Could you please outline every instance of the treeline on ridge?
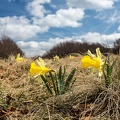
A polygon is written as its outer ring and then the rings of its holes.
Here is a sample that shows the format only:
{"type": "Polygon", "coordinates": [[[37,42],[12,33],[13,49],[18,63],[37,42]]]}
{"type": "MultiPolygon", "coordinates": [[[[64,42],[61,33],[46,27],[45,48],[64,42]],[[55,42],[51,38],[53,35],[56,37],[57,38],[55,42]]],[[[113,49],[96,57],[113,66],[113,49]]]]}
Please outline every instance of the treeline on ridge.
{"type": "Polygon", "coordinates": [[[60,43],[56,45],[51,49],[44,54],[43,54],[42,58],[52,58],[56,55],[58,55],[60,57],[64,57],[69,54],[71,53],[75,53],[84,54],[88,51],[88,49],[92,51],[94,54],[97,47],[99,47],[102,54],[103,53],[105,55],[106,55],[110,52],[114,54],[119,54],[120,39],[119,39],[115,41],[113,46],[114,46],[113,48],[109,48],[99,43],[92,43],[82,42],[84,43],[73,41],[69,41],[60,43]]]}
{"type": "MultiPolygon", "coordinates": [[[[119,54],[120,48],[120,38],[118,39],[114,42],[113,48],[108,48],[108,47],[103,45],[99,43],[89,43],[85,42],[81,43],[82,42],[72,41],[62,42],[56,45],[51,49],[41,56],[39,57],[46,58],[52,58],[56,55],[58,55],[60,58],[70,54],[73,53],[85,54],[86,53],[88,49],[92,51],[94,54],[95,52],[95,50],[98,46],[100,49],[101,53],[106,54],[110,52],[114,54],[119,54]]],[[[14,41],[10,38],[6,36],[2,36],[4,37],[0,38],[0,58],[7,58],[11,55],[12,55],[16,56],[18,53],[22,56],[24,56],[24,53],[23,52],[14,41]]]]}

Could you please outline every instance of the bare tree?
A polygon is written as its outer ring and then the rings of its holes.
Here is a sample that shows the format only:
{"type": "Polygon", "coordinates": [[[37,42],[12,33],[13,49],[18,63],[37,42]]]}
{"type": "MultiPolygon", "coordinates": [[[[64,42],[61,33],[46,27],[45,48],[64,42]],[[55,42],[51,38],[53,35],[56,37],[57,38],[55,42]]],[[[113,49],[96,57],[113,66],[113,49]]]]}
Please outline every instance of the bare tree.
{"type": "Polygon", "coordinates": [[[6,36],[3,36],[0,40],[0,57],[3,58],[7,58],[11,55],[17,56],[16,55],[19,53],[22,57],[24,54],[22,51],[13,40],[6,36]]]}

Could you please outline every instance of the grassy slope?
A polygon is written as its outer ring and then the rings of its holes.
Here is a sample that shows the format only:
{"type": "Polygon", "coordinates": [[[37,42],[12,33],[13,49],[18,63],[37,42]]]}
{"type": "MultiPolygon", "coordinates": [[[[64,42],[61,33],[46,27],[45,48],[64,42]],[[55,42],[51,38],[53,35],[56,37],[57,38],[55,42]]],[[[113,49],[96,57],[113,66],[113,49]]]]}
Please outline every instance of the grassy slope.
{"type": "MultiPolygon", "coordinates": [[[[79,105],[80,102],[86,101],[87,97],[87,96],[91,96],[96,94],[98,88],[102,89],[104,83],[103,79],[98,78],[97,79],[96,74],[89,76],[87,75],[91,72],[89,70],[85,70],[81,68],[80,63],[81,56],[80,56],[69,59],[71,58],[68,57],[62,58],[57,62],[53,62],[53,60],[49,59],[45,59],[47,66],[57,71],[61,65],[67,67],[67,73],[71,73],[70,72],[74,67],[77,68],[77,73],[76,71],[75,76],[77,79],[74,85],[74,87],[71,91],[66,93],[65,95],[54,97],[49,96],[44,85],[39,81],[41,80],[30,78],[29,76],[29,72],[30,64],[32,60],[26,59],[27,60],[23,63],[16,63],[14,57],[11,57],[8,61],[2,60],[0,60],[0,119],[6,119],[8,118],[14,120],[14,119],[19,120],[17,119],[24,120],[36,120],[45,119],[54,120],[55,118],[58,120],[68,119],[69,120],[73,120],[72,116],[76,117],[79,113],[75,113],[75,110],[79,110],[75,107],[77,106],[81,107],[79,105]]],[[[98,118],[91,117],[91,120],[98,120],[98,118]]],[[[85,106],[84,105],[81,110],[85,110],[85,106]]],[[[117,69],[115,70],[119,71],[118,67],[116,67],[117,69]]],[[[88,106],[90,105],[89,103],[88,106]]],[[[79,112],[81,111],[76,111],[79,112]]]]}

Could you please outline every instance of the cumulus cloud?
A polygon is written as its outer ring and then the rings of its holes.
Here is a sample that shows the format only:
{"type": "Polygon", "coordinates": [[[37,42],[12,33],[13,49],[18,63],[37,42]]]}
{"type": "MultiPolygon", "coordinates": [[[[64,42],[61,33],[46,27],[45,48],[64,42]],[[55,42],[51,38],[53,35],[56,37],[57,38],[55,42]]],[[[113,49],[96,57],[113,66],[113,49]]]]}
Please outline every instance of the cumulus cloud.
{"type": "Polygon", "coordinates": [[[33,41],[28,42],[22,41],[17,42],[18,45],[23,51],[27,57],[33,57],[39,55],[41,56],[42,55],[48,51],[54,46],[60,43],[60,42],[73,41],[83,42],[94,43],[99,43],[105,45],[109,47],[112,47],[114,42],[115,42],[115,40],[119,38],[120,34],[120,33],[108,34],[110,35],[101,34],[96,32],[92,33],[90,32],[84,35],[78,36],[66,37],[62,39],[60,38],[51,38],[47,41],[46,42],[44,41],[39,42],[33,41]]]}
{"type": "MultiPolygon", "coordinates": [[[[26,0],[28,3],[26,7],[27,12],[30,14],[29,19],[25,16],[16,16],[0,17],[0,34],[4,34],[15,40],[21,40],[16,42],[18,45],[23,51],[27,57],[31,57],[44,54],[47,50],[49,50],[55,45],[61,42],[70,41],[77,41],[81,42],[85,41],[87,42],[94,43],[98,42],[102,44],[109,44],[110,47],[114,41],[120,37],[120,33],[116,33],[107,35],[96,32],[90,32],[83,34],[85,35],[78,36],[66,37],[62,39],[63,38],[49,38],[49,40],[45,42],[46,41],[39,41],[41,42],[33,41],[27,41],[29,42],[24,41],[32,38],[41,33],[46,32],[52,27],[60,28],[63,27],[73,27],[71,28],[79,27],[83,24],[81,23],[83,22],[85,25],[86,21],[84,22],[81,20],[85,17],[86,9],[96,10],[97,11],[101,10],[105,10],[105,12],[104,11],[100,12],[99,13],[96,17],[97,19],[104,20],[108,20],[108,23],[112,22],[116,22],[120,21],[120,16],[119,18],[120,13],[117,9],[114,13],[110,11],[112,13],[108,14],[107,9],[114,10],[114,3],[119,0],[68,0],[66,1],[67,7],[64,7],[64,9],[53,9],[57,11],[51,11],[48,9],[46,9],[45,4],[49,4],[49,8],[51,4],[51,0],[26,0]],[[102,14],[105,13],[106,12],[106,14],[102,14]]],[[[117,30],[120,31],[120,25],[117,30]]],[[[9,2],[11,1],[15,1],[13,0],[9,0],[9,2]]],[[[89,16],[92,18],[93,16],[94,15],[89,16]]],[[[54,6],[52,7],[56,7],[58,6],[54,6]]]]}
{"type": "Polygon", "coordinates": [[[18,41],[17,44],[25,54],[26,57],[30,57],[39,56],[43,55],[46,51],[48,51],[54,46],[60,43],[61,42],[70,41],[74,39],[67,37],[63,38],[65,39],[57,38],[51,38],[47,41],[46,42],[44,41],[39,42],[35,41],[31,41],[27,42],[23,41],[18,41]]]}
{"type": "Polygon", "coordinates": [[[114,3],[116,0],[67,0],[67,5],[70,7],[77,7],[85,9],[91,9],[98,10],[109,9],[113,7],[114,3]]]}
{"type": "Polygon", "coordinates": [[[44,8],[43,4],[48,3],[50,3],[50,0],[34,0],[30,2],[29,2],[27,6],[26,7],[26,8],[28,11],[32,16],[40,18],[44,17],[45,14],[50,12],[44,8]]]}
{"type": "Polygon", "coordinates": [[[120,37],[120,33],[109,34],[109,35],[102,34],[95,32],[89,32],[83,35],[78,36],[66,37],[62,39],[60,38],[50,38],[48,42],[54,42],[56,44],[61,43],[59,42],[72,41],[84,42],[93,43],[98,43],[107,45],[108,44],[110,46],[112,46],[114,41],[120,37]]]}
{"type": "Polygon", "coordinates": [[[43,4],[48,3],[50,3],[50,0],[34,0],[30,2],[29,1],[26,7],[28,11],[29,11],[32,16],[30,19],[26,18],[26,16],[16,16],[0,17],[0,34],[4,34],[8,36],[13,39],[18,40],[24,40],[29,39],[35,36],[40,33],[46,32],[52,27],[77,27],[82,25],[82,23],[80,22],[84,17],[84,11],[79,8],[78,8],[60,9],[53,14],[49,13],[48,12],[44,7],[43,4]],[[47,14],[46,15],[46,16],[43,15],[47,14]]]}
{"type": "Polygon", "coordinates": [[[39,56],[43,55],[45,52],[53,47],[55,43],[48,41],[49,42],[40,41],[42,42],[32,41],[27,42],[23,41],[18,41],[17,44],[25,54],[26,57],[30,57],[39,56]]]}
{"type": "Polygon", "coordinates": [[[47,28],[42,28],[41,30],[41,27],[36,25],[32,25],[28,19],[23,16],[18,17],[14,16],[12,17],[6,17],[0,18],[0,33],[3,34],[7,35],[8,36],[13,39],[22,40],[28,39],[34,36],[39,32],[42,32],[47,31],[47,28]]]}
{"type": "Polygon", "coordinates": [[[108,34],[110,35],[101,34],[96,32],[92,33],[90,32],[86,34],[79,37],[81,40],[86,42],[93,43],[98,43],[110,46],[111,48],[113,46],[113,42],[116,42],[114,41],[120,37],[120,33],[108,34]]]}
{"type": "Polygon", "coordinates": [[[34,18],[34,24],[38,24],[42,26],[45,25],[45,26],[54,27],[63,27],[67,26],[72,27],[77,27],[81,25],[81,23],[79,21],[83,19],[84,15],[84,11],[78,8],[71,8],[67,9],[61,9],[56,12],[56,14],[50,14],[45,17],[41,19],[38,19],[34,18]]]}

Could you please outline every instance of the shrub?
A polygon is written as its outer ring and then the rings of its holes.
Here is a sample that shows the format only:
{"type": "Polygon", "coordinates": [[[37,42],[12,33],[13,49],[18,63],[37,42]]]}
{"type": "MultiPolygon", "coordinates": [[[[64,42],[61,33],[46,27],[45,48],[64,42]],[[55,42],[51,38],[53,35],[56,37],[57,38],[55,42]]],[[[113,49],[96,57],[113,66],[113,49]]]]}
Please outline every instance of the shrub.
{"type": "Polygon", "coordinates": [[[92,44],[85,42],[84,43],[72,41],[66,41],[68,42],[63,42],[58,44],[48,51],[41,57],[44,58],[52,58],[56,55],[58,55],[60,57],[64,57],[69,54],[72,53],[78,53],[82,54],[86,53],[88,49],[92,51],[94,54],[97,47],[98,47],[100,48],[102,53],[106,53],[110,51],[110,49],[105,47],[102,45],[98,43],[92,43],[92,44]]]}
{"type": "Polygon", "coordinates": [[[0,58],[7,58],[11,55],[17,56],[16,55],[19,53],[22,57],[24,54],[14,41],[9,38],[10,37],[4,36],[0,39],[0,58]]]}

